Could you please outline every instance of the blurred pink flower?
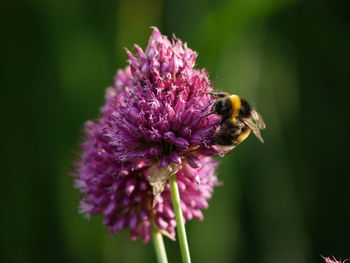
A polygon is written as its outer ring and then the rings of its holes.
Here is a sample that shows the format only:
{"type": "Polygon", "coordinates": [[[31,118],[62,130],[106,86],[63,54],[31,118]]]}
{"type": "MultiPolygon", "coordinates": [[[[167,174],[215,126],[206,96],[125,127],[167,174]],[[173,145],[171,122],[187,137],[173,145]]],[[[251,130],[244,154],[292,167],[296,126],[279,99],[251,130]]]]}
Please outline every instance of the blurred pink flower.
{"type": "Polygon", "coordinates": [[[325,261],[325,263],[345,263],[350,261],[348,259],[343,261],[342,260],[338,260],[334,257],[330,258],[331,257],[323,257],[322,255],[322,257],[325,261]]]}

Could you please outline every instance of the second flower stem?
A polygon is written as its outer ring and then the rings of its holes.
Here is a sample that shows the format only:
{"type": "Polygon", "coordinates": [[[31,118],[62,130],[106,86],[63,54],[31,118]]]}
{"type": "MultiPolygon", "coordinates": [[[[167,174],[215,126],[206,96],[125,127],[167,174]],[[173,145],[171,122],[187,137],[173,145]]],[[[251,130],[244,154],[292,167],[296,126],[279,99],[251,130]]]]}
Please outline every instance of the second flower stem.
{"type": "Polygon", "coordinates": [[[182,213],[180,196],[178,188],[176,181],[176,174],[171,176],[170,176],[169,180],[170,184],[172,200],[174,210],[176,219],[177,228],[178,240],[179,240],[182,257],[184,263],[191,263],[190,255],[189,250],[186,233],[183,216],[182,213]]]}
{"type": "Polygon", "coordinates": [[[168,263],[166,252],[164,244],[162,235],[157,229],[153,228],[152,231],[153,238],[153,242],[155,247],[156,254],[158,262],[159,263],[168,263]]]}

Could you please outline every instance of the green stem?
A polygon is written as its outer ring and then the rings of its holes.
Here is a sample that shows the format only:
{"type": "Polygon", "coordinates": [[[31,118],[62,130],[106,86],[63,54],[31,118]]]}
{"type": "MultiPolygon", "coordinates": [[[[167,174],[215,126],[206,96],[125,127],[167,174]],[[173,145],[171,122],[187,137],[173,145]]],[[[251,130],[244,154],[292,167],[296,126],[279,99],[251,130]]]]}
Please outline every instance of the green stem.
{"type": "Polygon", "coordinates": [[[186,233],[181,207],[180,198],[178,187],[176,181],[176,175],[172,175],[169,179],[171,191],[172,201],[176,218],[177,228],[178,240],[179,240],[182,257],[184,263],[191,263],[190,255],[189,250],[186,233]]]}
{"type": "Polygon", "coordinates": [[[168,263],[166,252],[163,240],[162,234],[157,229],[153,228],[152,233],[153,237],[153,241],[157,257],[158,263],[168,263]]]}

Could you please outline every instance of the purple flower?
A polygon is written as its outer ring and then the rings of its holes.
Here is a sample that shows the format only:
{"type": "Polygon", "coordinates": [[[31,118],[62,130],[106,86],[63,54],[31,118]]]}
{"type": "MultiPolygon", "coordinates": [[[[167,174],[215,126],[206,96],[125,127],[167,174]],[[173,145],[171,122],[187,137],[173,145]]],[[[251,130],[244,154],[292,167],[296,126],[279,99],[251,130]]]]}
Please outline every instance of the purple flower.
{"type": "Polygon", "coordinates": [[[120,72],[116,78],[115,89],[124,91],[120,95],[110,99],[105,108],[105,112],[113,112],[106,121],[107,127],[104,132],[109,138],[110,142],[118,152],[119,160],[126,161],[142,160],[146,159],[152,162],[158,162],[162,168],[171,163],[180,164],[185,161],[195,168],[199,167],[198,155],[212,156],[217,154],[212,145],[212,138],[218,123],[218,117],[214,115],[202,117],[211,110],[208,106],[214,99],[206,93],[212,90],[205,70],[197,70],[193,68],[197,54],[173,36],[172,43],[156,29],[154,29],[145,52],[140,47],[135,46],[136,54],[127,51],[130,65],[124,72],[120,72]]]}
{"type": "Polygon", "coordinates": [[[127,51],[130,65],[124,70],[118,71],[113,87],[107,89],[105,105],[101,109],[101,115],[96,123],[89,120],[85,126],[85,140],[82,146],[83,151],[77,166],[75,185],[83,194],[79,209],[85,215],[100,214],[104,217],[103,222],[113,234],[124,228],[129,228],[132,240],[140,237],[145,243],[150,240],[152,227],[156,227],[163,233],[174,239],[176,222],[171,202],[168,180],[170,175],[176,174],[181,198],[181,205],[185,220],[203,219],[202,209],[206,209],[214,187],[218,183],[214,172],[218,163],[210,158],[218,154],[213,145],[212,140],[218,125],[218,117],[214,115],[204,117],[211,109],[207,106],[214,101],[207,93],[212,90],[206,71],[193,69],[197,54],[173,36],[172,43],[155,28],[154,29],[145,52],[137,46],[135,55],[127,51]]]}
{"type": "Polygon", "coordinates": [[[342,263],[349,262],[349,260],[343,260],[345,261],[339,260],[335,259],[337,258],[331,257],[333,258],[327,257],[323,257],[322,255],[322,257],[325,261],[325,263],[342,263]]]}
{"type": "MultiPolygon", "coordinates": [[[[116,162],[112,147],[108,143],[108,137],[103,136],[100,125],[89,121],[85,126],[86,140],[83,146],[84,151],[81,160],[78,164],[78,172],[75,186],[84,194],[80,204],[80,212],[88,215],[101,214],[104,218],[103,222],[109,229],[110,233],[115,233],[124,228],[129,228],[131,237],[134,241],[138,236],[146,243],[151,239],[151,229],[152,225],[158,228],[165,234],[171,237],[175,237],[175,229],[176,225],[168,183],[158,199],[157,204],[152,208],[153,197],[152,188],[147,179],[148,166],[142,161],[136,163],[128,162],[116,162]]],[[[203,216],[201,210],[206,209],[214,187],[217,183],[215,172],[217,162],[208,157],[199,157],[201,168],[195,169],[185,163],[177,173],[177,181],[181,197],[184,219],[189,220],[195,218],[201,220],[203,216]]]]}

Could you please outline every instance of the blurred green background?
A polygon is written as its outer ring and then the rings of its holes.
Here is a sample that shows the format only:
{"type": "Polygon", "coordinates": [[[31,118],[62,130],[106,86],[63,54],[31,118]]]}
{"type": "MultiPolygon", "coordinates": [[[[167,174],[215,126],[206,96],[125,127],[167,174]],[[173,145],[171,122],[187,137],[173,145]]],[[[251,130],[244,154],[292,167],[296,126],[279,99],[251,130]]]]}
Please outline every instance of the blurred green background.
{"type": "MultiPolygon", "coordinates": [[[[110,237],[97,216],[90,223],[77,214],[78,192],[72,188],[72,180],[69,176],[85,120],[95,118],[103,102],[105,88],[113,83],[113,77],[117,69],[127,65],[123,47],[131,48],[135,42],[145,47],[154,24],[164,33],[170,36],[173,32],[199,54],[197,68],[207,67],[216,89],[240,94],[252,102],[265,118],[267,130],[263,132],[266,144],[261,144],[252,136],[221,161],[218,176],[226,184],[216,190],[203,222],[191,221],[187,226],[193,262],[238,262],[287,263],[322,262],[320,255],[350,258],[349,138],[348,133],[349,111],[350,11],[348,1],[240,0],[202,0],[190,1],[148,0],[138,1],[78,0],[74,1],[14,0],[1,3],[1,115],[2,151],[0,235],[0,262],[77,262],[81,263],[156,262],[152,243],[144,245],[139,241],[131,242],[126,231],[110,237]]],[[[181,262],[177,243],[165,240],[170,262],[181,262]]]]}

